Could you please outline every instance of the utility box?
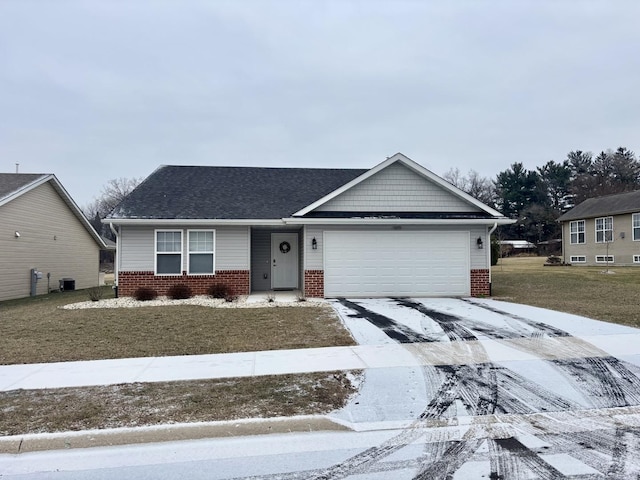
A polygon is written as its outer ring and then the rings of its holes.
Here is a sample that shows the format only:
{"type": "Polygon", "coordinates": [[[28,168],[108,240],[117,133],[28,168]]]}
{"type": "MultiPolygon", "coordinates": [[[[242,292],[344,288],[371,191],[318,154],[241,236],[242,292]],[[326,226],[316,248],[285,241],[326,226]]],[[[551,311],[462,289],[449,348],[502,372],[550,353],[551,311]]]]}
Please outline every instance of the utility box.
{"type": "Polygon", "coordinates": [[[75,280],[72,278],[64,278],[59,281],[59,289],[62,291],[71,291],[75,290],[75,280]]]}

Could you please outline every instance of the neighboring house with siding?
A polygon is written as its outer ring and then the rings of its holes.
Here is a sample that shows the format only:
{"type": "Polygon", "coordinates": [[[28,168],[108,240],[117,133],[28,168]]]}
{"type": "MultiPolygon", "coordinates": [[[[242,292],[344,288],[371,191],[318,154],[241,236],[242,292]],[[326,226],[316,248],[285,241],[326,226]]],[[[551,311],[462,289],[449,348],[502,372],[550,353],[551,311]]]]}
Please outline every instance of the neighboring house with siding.
{"type": "Polygon", "coordinates": [[[35,286],[35,294],[44,294],[59,288],[59,281],[65,277],[75,280],[75,288],[86,288],[99,285],[99,251],[107,247],[91,226],[84,215],[54,175],[50,174],[17,174],[0,174],[0,300],[28,297],[31,293],[31,270],[35,269],[42,273],[35,286]]]}
{"type": "Polygon", "coordinates": [[[640,190],[631,192],[610,195],[588,199],[567,212],[557,220],[562,223],[563,261],[575,265],[601,265],[610,264],[623,266],[632,265],[640,265],[640,190]]]}
{"type": "Polygon", "coordinates": [[[172,284],[187,284],[198,294],[205,293],[209,285],[223,283],[232,287],[236,294],[283,289],[300,290],[308,297],[435,296],[489,295],[490,291],[490,233],[496,226],[513,222],[403,155],[397,154],[371,169],[339,169],[161,166],[124,199],[105,220],[117,232],[116,279],[120,295],[131,296],[139,286],[153,287],[162,296],[172,284]]]}

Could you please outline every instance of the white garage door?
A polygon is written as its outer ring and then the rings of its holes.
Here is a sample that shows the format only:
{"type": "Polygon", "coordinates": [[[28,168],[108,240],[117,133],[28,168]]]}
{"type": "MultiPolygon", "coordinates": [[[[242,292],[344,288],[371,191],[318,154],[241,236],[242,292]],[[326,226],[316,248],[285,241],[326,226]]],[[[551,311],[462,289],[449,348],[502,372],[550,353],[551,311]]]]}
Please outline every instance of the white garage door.
{"type": "Polygon", "coordinates": [[[329,231],[324,233],[324,263],[325,297],[343,296],[462,296],[470,294],[470,237],[468,232],[364,231],[329,231]]]}

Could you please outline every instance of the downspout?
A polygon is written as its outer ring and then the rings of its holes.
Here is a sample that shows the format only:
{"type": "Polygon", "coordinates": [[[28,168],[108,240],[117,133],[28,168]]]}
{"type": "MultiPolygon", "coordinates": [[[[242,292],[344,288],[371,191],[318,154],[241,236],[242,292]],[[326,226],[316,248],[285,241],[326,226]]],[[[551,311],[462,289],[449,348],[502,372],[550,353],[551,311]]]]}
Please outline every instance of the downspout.
{"type": "Polygon", "coordinates": [[[114,257],[114,287],[116,299],[118,296],[118,282],[119,264],[119,260],[120,250],[118,245],[119,243],[119,233],[111,221],[109,224],[110,229],[113,233],[115,237],[116,243],[116,249],[114,257]]]}
{"type": "Polygon", "coordinates": [[[495,222],[493,226],[488,232],[488,247],[487,251],[489,268],[489,296],[492,296],[492,276],[491,255],[492,251],[491,240],[491,236],[498,226],[497,222],[495,222]]]}

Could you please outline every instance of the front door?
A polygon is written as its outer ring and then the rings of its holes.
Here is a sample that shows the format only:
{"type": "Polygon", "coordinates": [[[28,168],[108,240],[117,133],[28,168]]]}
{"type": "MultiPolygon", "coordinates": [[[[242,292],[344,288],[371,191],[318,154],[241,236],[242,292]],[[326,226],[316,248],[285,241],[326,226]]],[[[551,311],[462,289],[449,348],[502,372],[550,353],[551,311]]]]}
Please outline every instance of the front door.
{"type": "Polygon", "coordinates": [[[298,233],[272,233],[271,238],[271,289],[298,289],[298,233]]]}

